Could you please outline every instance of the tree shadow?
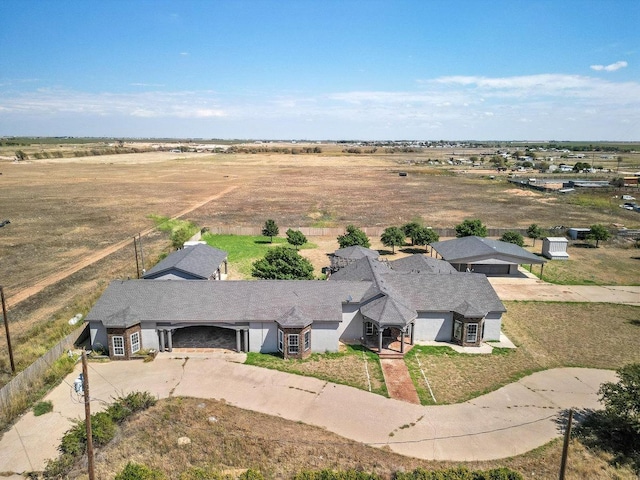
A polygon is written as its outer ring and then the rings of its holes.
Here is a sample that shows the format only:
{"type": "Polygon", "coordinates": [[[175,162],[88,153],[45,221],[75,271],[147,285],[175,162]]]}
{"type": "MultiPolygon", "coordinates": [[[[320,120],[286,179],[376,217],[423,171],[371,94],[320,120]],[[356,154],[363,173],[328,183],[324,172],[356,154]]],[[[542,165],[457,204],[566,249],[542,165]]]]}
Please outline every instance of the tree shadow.
{"type": "MultiPolygon", "coordinates": [[[[573,412],[575,425],[572,436],[578,439],[588,448],[597,449],[611,454],[612,458],[609,463],[613,465],[626,465],[633,469],[636,474],[640,474],[640,432],[633,423],[617,415],[609,413],[605,410],[580,409],[573,412]]],[[[556,422],[560,431],[564,433],[568,411],[562,411],[556,422]]]]}
{"type": "Polygon", "coordinates": [[[378,250],[380,256],[387,256],[394,255],[394,253],[390,250],[380,249],[382,250],[378,250]]]}
{"type": "Polygon", "coordinates": [[[591,249],[592,248],[596,248],[596,246],[592,244],[588,243],[575,243],[571,246],[573,247],[580,248],[587,248],[591,249]]]}
{"type": "Polygon", "coordinates": [[[254,240],[254,243],[257,244],[271,244],[274,243],[268,240],[254,240]]]}
{"type": "Polygon", "coordinates": [[[399,249],[399,252],[410,254],[426,254],[427,252],[424,247],[420,248],[419,246],[410,246],[403,248],[399,249]]]}

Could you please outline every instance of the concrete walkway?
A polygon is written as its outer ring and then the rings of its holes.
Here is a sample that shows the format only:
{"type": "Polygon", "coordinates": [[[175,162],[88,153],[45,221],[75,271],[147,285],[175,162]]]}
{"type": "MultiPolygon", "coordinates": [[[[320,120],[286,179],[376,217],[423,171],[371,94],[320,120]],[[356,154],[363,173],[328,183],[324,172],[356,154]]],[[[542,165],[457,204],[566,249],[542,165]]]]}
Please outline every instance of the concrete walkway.
{"type": "MultiPolygon", "coordinates": [[[[569,407],[598,408],[597,391],[601,382],[617,380],[614,372],[594,369],[565,368],[539,372],[484,396],[461,404],[425,407],[383,397],[353,388],[306,377],[235,363],[227,359],[243,361],[240,354],[207,358],[173,359],[163,355],[149,363],[135,361],[123,362],[88,363],[92,412],[101,409],[116,396],[133,391],[147,391],[159,397],[186,396],[223,400],[235,406],[323,427],[344,437],[378,447],[386,446],[398,453],[419,458],[460,461],[494,459],[521,454],[544,444],[560,434],[556,421],[560,412],[569,407]]],[[[54,412],[37,417],[28,411],[0,441],[0,471],[17,473],[43,470],[47,459],[57,456],[57,444],[74,419],[83,418],[84,406],[71,387],[80,370],[79,364],[74,372],[45,398],[54,404],[54,412]]]]}

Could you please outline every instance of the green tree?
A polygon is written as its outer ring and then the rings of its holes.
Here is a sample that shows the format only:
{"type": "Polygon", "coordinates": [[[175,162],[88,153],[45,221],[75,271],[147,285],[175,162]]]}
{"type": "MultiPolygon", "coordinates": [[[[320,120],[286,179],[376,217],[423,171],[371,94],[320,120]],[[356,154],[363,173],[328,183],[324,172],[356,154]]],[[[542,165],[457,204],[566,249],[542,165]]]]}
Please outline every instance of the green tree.
{"type": "Polygon", "coordinates": [[[413,239],[414,233],[417,230],[421,228],[421,227],[420,223],[413,221],[415,222],[412,222],[408,223],[401,227],[403,232],[404,232],[405,237],[406,237],[410,238],[412,243],[410,244],[414,245],[413,239]]]}
{"type": "Polygon", "coordinates": [[[297,230],[288,229],[286,232],[287,242],[292,245],[298,250],[300,246],[301,246],[308,242],[306,237],[301,231],[297,230]]]}
{"type": "Polygon", "coordinates": [[[487,235],[487,229],[485,225],[483,225],[480,219],[466,219],[460,224],[455,227],[456,233],[456,237],[460,238],[461,237],[471,236],[486,237],[487,235]]]}
{"type": "Polygon", "coordinates": [[[358,228],[353,225],[348,225],[346,228],[346,233],[337,237],[338,245],[339,243],[340,248],[345,248],[351,246],[361,246],[365,248],[370,248],[370,243],[369,239],[366,234],[362,230],[358,228]]]}
{"type": "Polygon", "coordinates": [[[430,245],[430,244],[439,240],[439,234],[434,230],[430,228],[426,227],[421,227],[414,232],[412,238],[412,245],[424,245],[426,251],[426,246],[430,245]]]}
{"type": "Polygon", "coordinates": [[[401,228],[397,227],[387,227],[381,236],[381,241],[384,246],[392,246],[392,254],[395,254],[395,246],[400,246],[404,245],[405,239],[405,234],[401,228]]]}
{"type": "Polygon", "coordinates": [[[590,231],[588,235],[589,239],[594,239],[596,242],[596,248],[598,247],[599,241],[605,241],[610,238],[611,235],[608,229],[604,225],[600,224],[595,224],[590,227],[590,231]]]}
{"type": "Polygon", "coordinates": [[[182,226],[172,231],[171,236],[171,240],[172,244],[175,249],[179,249],[183,248],[185,242],[186,242],[193,236],[194,232],[187,226],[182,226]]]}
{"type": "Polygon", "coordinates": [[[513,231],[506,231],[499,240],[503,242],[515,244],[521,247],[525,246],[524,245],[524,241],[523,237],[520,233],[513,231]]]}
{"type": "Polygon", "coordinates": [[[609,382],[602,384],[599,390],[600,400],[605,406],[604,411],[596,411],[589,414],[576,430],[576,434],[587,447],[597,447],[613,454],[615,463],[630,463],[637,473],[640,473],[640,363],[635,363],[623,367],[617,370],[619,379],[618,383],[609,382]]]}
{"type": "Polygon", "coordinates": [[[278,226],[274,220],[270,219],[268,219],[265,223],[263,228],[262,231],[262,235],[265,236],[270,237],[270,243],[273,243],[273,237],[278,235],[279,234],[279,230],[278,226]]]}
{"type": "Polygon", "coordinates": [[[265,257],[256,261],[252,265],[252,276],[257,278],[266,279],[313,279],[313,266],[310,261],[303,257],[296,251],[287,247],[276,247],[269,250],[265,255],[265,257]]]}
{"type": "Polygon", "coordinates": [[[527,236],[532,239],[533,239],[533,246],[535,246],[535,242],[537,238],[538,239],[542,237],[543,233],[541,228],[536,224],[532,224],[528,227],[527,232],[527,236]]]}

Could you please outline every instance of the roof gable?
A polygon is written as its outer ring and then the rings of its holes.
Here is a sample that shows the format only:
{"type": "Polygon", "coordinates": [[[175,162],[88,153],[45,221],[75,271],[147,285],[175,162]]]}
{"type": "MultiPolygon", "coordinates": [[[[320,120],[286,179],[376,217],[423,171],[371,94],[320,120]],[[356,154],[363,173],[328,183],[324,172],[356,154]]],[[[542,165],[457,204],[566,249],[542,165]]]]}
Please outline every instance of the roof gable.
{"type": "Polygon", "coordinates": [[[547,261],[514,244],[491,239],[473,236],[469,236],[433,243],[430,245],[447,261],[454,264],[459,263],[492,263],[492,262],[483,262],[483,260],[491,260],[495,263],[536,264],[544,263],[547,261]]]}
{"type": "Polygon", "coordinates": [[[173,270],[177,270],[201,279],[209,279],[213,274],[227,258],[227,252],[215,248],[208,245],[199,244],[194,246],[183,248],[172,253],[162,260],[143,275],[143,278],[148,279],[156,278],[173,270]]]}

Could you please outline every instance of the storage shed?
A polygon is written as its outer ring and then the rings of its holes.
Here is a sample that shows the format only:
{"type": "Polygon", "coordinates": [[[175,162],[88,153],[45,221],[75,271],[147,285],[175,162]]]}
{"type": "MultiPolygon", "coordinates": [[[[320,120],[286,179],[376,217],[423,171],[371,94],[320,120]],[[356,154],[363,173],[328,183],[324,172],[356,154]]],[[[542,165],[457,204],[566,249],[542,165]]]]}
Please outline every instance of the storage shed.
{"type": "Polygon", "coordinates": [[[568,253],[566,252],[568,241],[565,237],[547,237],[543,239],[542,255],[548,258],[554,260],[567,260],[569,257],[568,253]]]}
{"type": "Polygon", "coordinates": [[[570,239],[575,240],[586,240],[588,235],[590,231],[590,228],[570,228],[566,231],[570,239]]]}

